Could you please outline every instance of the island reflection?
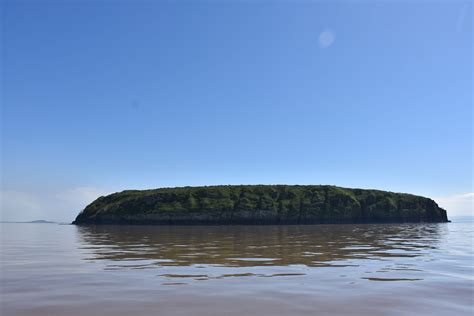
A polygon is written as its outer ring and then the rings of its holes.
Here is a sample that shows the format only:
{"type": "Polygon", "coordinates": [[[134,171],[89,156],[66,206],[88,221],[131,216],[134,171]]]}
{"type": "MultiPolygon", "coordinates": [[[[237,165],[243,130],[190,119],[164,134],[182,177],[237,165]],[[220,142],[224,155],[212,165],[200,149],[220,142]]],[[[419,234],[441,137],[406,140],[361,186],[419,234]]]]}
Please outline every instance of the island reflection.
{"type": "Polygon", "coordinates": [[[81,226],[77,227],[80,248],[86,252],[85,260],[108,260],[107,264],[116,268],[147,268],[171,266],[209,265],[231,267],[280,266],[301,265],[317,267],[353,266],[362,260],[390,260],[414,258],[427,255],[437,248],[445,233],[445,224],[394,224],[390,225],[322,225],[300,226],[81,226]]]}

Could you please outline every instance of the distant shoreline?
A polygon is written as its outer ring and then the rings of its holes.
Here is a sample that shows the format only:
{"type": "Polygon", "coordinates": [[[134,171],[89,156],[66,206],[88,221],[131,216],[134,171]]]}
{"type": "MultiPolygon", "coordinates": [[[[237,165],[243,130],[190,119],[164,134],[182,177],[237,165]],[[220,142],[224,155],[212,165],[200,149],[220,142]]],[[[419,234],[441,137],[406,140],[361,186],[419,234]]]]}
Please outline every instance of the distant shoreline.
{"type": "Polygon", "coordinates": [[[35,220],[33,221],[0,221],[0,223],[26,223],[43,224],[59,224],[59,222],[50,221],[44,220],[35,220]]]}

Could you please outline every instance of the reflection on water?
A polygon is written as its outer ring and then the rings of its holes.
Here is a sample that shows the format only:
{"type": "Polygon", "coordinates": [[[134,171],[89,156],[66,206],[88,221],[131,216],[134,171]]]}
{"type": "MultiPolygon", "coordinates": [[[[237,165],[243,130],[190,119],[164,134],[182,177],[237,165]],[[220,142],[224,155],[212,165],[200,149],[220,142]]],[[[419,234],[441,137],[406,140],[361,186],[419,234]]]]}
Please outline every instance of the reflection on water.
{"type": "Polygon", "coordinates": [[[106,269],[160,269],[158,275],[167,279],[187,278],[196,280],[219,279],[230,277],[270,277],[299,276],[307,274],[310,269],[325,267],[356,267],[363,265],[369,269],[363,272],[380,274],[392,272],[395,277],[360,277],[364,279],[374,281],[419,281],[421,277],[410,277],[410,273],[421,271],[418,263],[420,259],[429,260],[429,254],[435,250],[447,225],[439,224],[416,225],[405,224],[401,225],[325,225],[303,226],[102,226],[77,227],[81,248],[87,251],[86,261],[106,260],[106,269]],[[284,272],[274,273],[273,269],[253,269],[251,268],[280,267],[284,272]],[[245,272],[240,268],[248,268],[245,272]]]}
{"type": "Polygon", "coordinates": [[[215,315],[238,316],[268,315],[277,316],[336,315],[426,315],[472,315],[474,301],[474,253],[473,248],[474,222],[454,222],[439,224],[273,226],[115,226],[78,227],[68,225],[0,224],[0,315],[18,316],[59,315],[77,316],[104,315],[109,316],[151,315],[178,316],[187,315],[202,316],[215,315]]]}

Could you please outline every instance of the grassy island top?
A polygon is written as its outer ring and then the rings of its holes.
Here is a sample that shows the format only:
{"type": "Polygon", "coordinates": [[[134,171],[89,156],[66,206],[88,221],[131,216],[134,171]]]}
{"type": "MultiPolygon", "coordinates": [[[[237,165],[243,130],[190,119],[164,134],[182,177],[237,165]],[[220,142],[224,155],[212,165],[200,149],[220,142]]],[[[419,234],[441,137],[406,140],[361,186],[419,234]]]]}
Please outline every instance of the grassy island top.
{"type": "Polygon", "coordinates": [[[128,190],[98,198],[84,209],[75,220],[75,224],[99,224],[106,223],[143,224],[244,223],[341,223],[364,222],[443,222],[447,221],[446,211],[441,208],[432,200],[424,197],[403,193],[396,193],[378,190],[352,189],[326,185],[220,185],[214,186],[163,188],[148,190],[128,190]]]}

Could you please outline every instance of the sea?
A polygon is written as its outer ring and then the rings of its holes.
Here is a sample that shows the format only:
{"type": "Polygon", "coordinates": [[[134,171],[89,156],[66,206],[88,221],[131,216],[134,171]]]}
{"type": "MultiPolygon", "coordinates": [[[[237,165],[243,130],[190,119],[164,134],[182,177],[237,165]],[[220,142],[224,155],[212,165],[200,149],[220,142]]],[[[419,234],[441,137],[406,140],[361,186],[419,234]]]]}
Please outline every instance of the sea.
{"type": "Polygon", "coordinates": [[[470,218],[453,218],[451,223],[427,224],[298,225],[276,226],[83,226],[31,223],[0,223],[1,236],[0,261],[0,316],[58,315],[72,316],[87,315],[137,316],[142,315],[224,316],[266,315],[474,315],[474,221],[470,218]]]}

